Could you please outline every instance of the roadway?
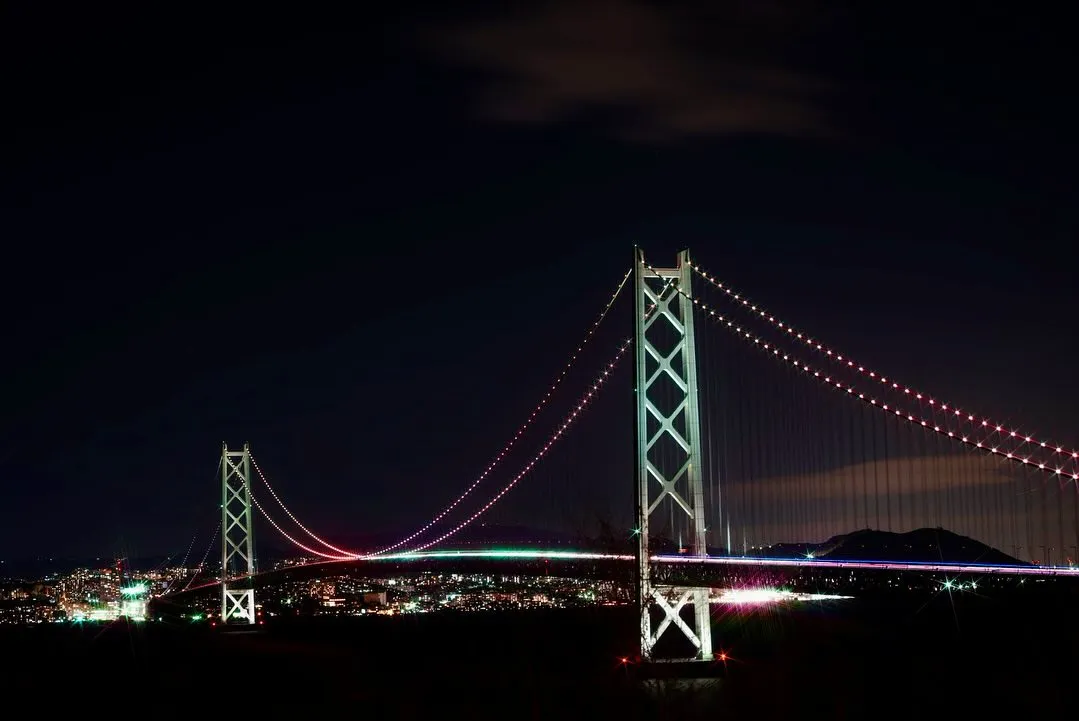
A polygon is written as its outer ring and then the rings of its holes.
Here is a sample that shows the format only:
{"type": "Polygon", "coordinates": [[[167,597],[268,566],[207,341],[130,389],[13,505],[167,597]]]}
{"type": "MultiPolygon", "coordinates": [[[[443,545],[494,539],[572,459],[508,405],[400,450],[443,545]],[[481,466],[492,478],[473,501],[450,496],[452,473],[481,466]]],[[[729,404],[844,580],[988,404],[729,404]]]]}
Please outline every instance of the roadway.
{"type": "MultiPolygon", "coordinates": [[[[1012,565],[934,562],[905,562],[866,560],[835,560],[811,558],[776,558],[733,556],[702,556],[680,555],[655,555],[650,558],[654,563],[672,566],[724,566],[744,568],[792,568],[842,569],[955,574],[971,574],[1028,577],[1068,577],[1079,578],[1079,566],[1012,565]]],[[[630,563],[636,560],[634,555],[584,551],[533,549],[472,549],[468,550],[444,550],[387,554],[375,557],[321,561],[269,570],[255,574],[260,576],[316,567],[330,567],[342,564],[387,564],[474,560],[509,561],[604,562],[630,563]]],[[[213,580],[169,595],[192,592],[218,585],[220,580],[213,580]]]]}

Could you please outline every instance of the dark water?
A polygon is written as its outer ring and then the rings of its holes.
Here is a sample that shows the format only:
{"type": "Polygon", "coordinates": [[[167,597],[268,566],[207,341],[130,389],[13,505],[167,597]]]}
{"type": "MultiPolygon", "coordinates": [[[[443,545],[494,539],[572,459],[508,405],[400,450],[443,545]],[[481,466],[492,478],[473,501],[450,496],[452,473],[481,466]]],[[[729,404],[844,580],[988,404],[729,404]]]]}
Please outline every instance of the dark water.
{"type": "Polygon", "coordinates": [[[962,596],[896,601],[843,601],[778,609],[714,608],[715,643],[732,655],[719,691],[710,694],[650,696],[633,682],[618,657],[635,653],[635,611],[617,608],[483,615],[442,615],[272,624],[256,635],[227,635],[170,623],[1,630],[0,643],[8,661],[0,685],[6,699],[48,702],[50,708],[100,709],[102,692],[118,704],[145,703],[147,711],[209,717],[231,703],[275,717],[285,709],[302,708],[375,718],[469,719],[604,718],[967,718],[983,714],[1002,719],[1016,713],[1067,713],[1077,699],[1073,684],[1079,669],[1079,631],[1072,620],[1077,597],[1057,592],[1040,599],[1036,593],[1008,601],[962,596]]]}

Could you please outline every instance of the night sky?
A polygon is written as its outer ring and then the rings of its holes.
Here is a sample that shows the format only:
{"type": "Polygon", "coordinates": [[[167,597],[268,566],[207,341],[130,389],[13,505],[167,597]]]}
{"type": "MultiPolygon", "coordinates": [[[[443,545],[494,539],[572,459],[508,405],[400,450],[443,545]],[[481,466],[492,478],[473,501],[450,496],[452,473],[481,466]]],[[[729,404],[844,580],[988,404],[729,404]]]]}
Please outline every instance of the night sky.
{"type": "MultiPolygon", "coordinates": [[[[98,9],[32,16],[4,10],[0,297],[5,318],[0,370],[0,558],[176,553],[213,527],[220,490],[214,471],[222,443],[251,443],[258,461],[306,524],[336,538],[408,534],[472,481],[540,398],[630,265],[634,243],[662,266],[687,246],[702,265],[817,335],[908,382],[1056,439],[1077,442],[1075,251],[1079,203],[1071,25],[1043,8],[1026,15],[982,5],[953,15],[939,5],[770,2],[684,4],[571,0],[499,9],[500,3],[449,13],[437,2],[345,19],[150,15],[98,9]]],[[[509,495],[493,520],[573,530],[600,516],[628,523],[633,495],[630,364],[626,364],[540,483],[549,489],[540,514],[535,490],[509,495]]],[[[619,304],[577,369],[578,385],[586,383],[632,329],[628,304],[619,304]]],[[[554,424],[579,388],[569,389],[547,420],[554,424]]]]}

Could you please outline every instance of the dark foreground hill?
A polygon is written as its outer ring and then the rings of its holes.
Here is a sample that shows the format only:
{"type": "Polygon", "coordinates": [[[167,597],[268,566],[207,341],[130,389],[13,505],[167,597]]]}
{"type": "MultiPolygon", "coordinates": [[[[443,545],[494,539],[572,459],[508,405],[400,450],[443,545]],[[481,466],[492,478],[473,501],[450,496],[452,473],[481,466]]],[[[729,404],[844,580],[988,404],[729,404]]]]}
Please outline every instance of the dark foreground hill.
{"type": "Polygon", "coordinates": [[[1079,631],[1068,619],[1078,599],[1064,589],[1030,583],[1008,600],[975,594],[944,594],[883,603],[839,601],[783,611],[717,607],[712,610],[716,646],[730,653],[726,677],[712,694],[649,696],[632,684],[619,658],[635,652],[635,609],[624,607],[564,611],[311,620],[267,626],[257,635],[221,635],[208,628],[163,624],[0,629],[8,669],[0,677],[0,692],[12,703],[51,717],[103,708],[157,717],[214,718],[225,708],[250,712],[254,718],[287,718],[293,714],[332,713],[334,718],[413,719],[467,718],[472,720],[610,718],[626,721],[649,718],[1010,718],[1018,714],[1063,716],[1075,703],[1079,631]]]}

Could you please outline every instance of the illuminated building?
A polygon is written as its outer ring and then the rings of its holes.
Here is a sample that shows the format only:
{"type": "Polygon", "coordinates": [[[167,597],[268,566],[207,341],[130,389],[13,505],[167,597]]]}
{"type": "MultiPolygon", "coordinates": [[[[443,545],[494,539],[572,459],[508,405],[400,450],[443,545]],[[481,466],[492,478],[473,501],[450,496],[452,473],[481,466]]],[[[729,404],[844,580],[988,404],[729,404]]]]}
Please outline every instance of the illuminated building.
{"type": "Polygon", "coordinates": [[[120,601],[119,616],[138,621],[146,620],[150,586],[143,582],[137,582],[120,588],[120,601]]]}

